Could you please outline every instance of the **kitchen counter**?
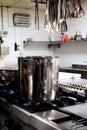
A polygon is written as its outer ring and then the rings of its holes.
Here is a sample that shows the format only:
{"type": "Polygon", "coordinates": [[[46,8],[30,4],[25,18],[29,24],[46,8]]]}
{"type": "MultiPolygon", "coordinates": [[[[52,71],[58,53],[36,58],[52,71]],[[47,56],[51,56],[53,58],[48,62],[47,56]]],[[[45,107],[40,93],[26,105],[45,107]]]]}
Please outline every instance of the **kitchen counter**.
{"type": "MultiPolygon", "coordinates": [[[[9,111],[10,113],[16,117],[21,121],[25,123],[27,126],[31,126],[33,129],[42,130],[49,130],[47,129],[52,130],[69,130],[74,126],[75,129],[71,129],[74,130],[77,128],[79,129],[76,130],[82,130],[82,128],[86,128],[87,130],[87,127],[81,124],[79,124],[79,128],[78,125],[74,122],[72,122],[72,119],[68,116],[70,115],[64,113],[68,111],[67,110],[68,107],[61,108],[62,111],[50,110],[49,111],[34,113],[32,113],[14,104],[8,102],[3,98],[0,97],[0,106],[1,106],[5,109],[9,111]],[[66,119],[70,118],[70,120],[68,120],[66,119]],[[65,112],[61,112],[63,111],[65,112]]],[[[85,106],[83,107],[87,107],[87,103],[83,105],[85,106]]],[[[72,105],[72,107],[69,107],[73,109],[74,105],[73,107],[72,105]]],[[[79,106],[75,106],[77,109],[78,107],[79,106]]],[[[80,106],[81,108],[81,105],[80,106]]]]}
{"type": "Polygon", "coordinates": [[[65,84],[70,84],[83,85],[87,86],[87,79],[83,79],[79,77],[74,77],[70,78],[63,78],[65,79],[60,78],[59,81],[59,85],[60,83],[65,84]]]}
{"type": "MultiPolygon", "coordinates": [[[[0,96],[0,106],[7,110],[13,115],[15,116],[22,121],[28,125],[32,126],[33,127],[38,130],[49,130],[47,129],[54,130],[70,130],[70,129],[74,124],[77,128],[76,123],[76,122],[73,123],[71,118],[73,114],[74,115],[78,117],[79,116],[83,118],[84,118],[86,114],[85,120],[87,117],[86,112],[87,114],[87,109],[86,111],[87,106],[87,102],[83,103],[78,104],[80,105],[74,105],[67,107],[61,107],[57,109],[58,108],[49,110],[48,111],[38,112],[33,113],[29,111],[20,105],[17,104],[21,102],[17,102],[17,100],[15,100],[15,103],[12,99],[10,102],[9,98],[7,101],[6,99],[8,98],[2,96],[1,98],[0,96]],[[77,108],[81,108],[81,112],[80,113],[80,109],[77,108]],[[75,107],[75,111],[74,109],[75,107]]],[[[83,85],[87,84],[87,80],[85,78],[84,80],[80,78],[75,78],[77,79],[68,79],[60,80],[61,84],[62,82],[65,83],[71,83],[76,84],[83,85]]],[[[80,129],[76,129],[78,130],[82,130],[80,126],[80,129]]],[[[85,127],[84,125],[83,127],[85,127]]],[[[72,130],[74,130],[73,128],[72,130]]],[[[86,128],[87,130],[87,127],[86,128]]]]}
{"type": "Polygon", "coordinates": [[[18,118],[28,125],[30,125],[36,129],[41,130],[47,129],[54,130],[62,130],[60,126],[52,121],[50,120],[55,120],[57,118],[64,118],[68,116],[68,115],[61,112],[55,111],[56,110],[49,111],[42,113],[34,113],[34,114],[20,107],[19,106],[9,102],[5,99],[1,97],[0,98],[0,106],[12,113],[12,115],[16,116],[18,118]]]}
{"type": "Polygon", "coordinates": [[[70,113],[74,115],[79,116],[84,119],[87,119],[87,103],[82,103],[77,105],[76,105],[62,108],[61,110],[65,112],[70,113]]]}
{"type": "Polygon", "coordinates": [[[87,69],[76,68],[70,67],[61,67],[60,66],[59,71],[62,72],[74,73],[83,74],[87,74],[87,69]]]}
{"type": "Polygon", "coordinates": [[[1,70],[18,70],[18,65],[16,66],[17,65],[13,66],[12,65],[10,66],[4,66],[0,67],[1,70]]]}
{"type": "Polygon", "coordinates": [[[59,70],[61,72],[76,73],[81,74],[87,74],[87,65],[81,64],[72,64],[72,67],[60,67],[59,70]]]}

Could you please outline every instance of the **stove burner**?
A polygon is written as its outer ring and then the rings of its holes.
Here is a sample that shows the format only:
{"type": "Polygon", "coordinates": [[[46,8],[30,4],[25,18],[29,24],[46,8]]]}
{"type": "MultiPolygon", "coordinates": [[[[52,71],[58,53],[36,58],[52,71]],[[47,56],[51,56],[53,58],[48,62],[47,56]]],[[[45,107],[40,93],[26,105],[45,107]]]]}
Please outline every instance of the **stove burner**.
{"type": "Polygon", "coordinates": [[[10,89],[3,89],[2,92],[10,95],[10,94],[14,94],[14,91],[10,89]]]}
{"type": "Polygon", "coordinates": [[[22,105],[27,106],[35,106],[33,105],[38,106],[40,105],[40,101],[29,101],[25,103],[22,105]]]}
{"type": "Polygon", "coordinates": [[[22,105],[20,106],[27,110],[33,113],[46,111],[49,110],[53,109],[53,107],[49,102],[43,101],[34,101],[28,100],[30,101],[20,100],[20,102],[19,100],[17,104],[20,105],[22,105]]]}

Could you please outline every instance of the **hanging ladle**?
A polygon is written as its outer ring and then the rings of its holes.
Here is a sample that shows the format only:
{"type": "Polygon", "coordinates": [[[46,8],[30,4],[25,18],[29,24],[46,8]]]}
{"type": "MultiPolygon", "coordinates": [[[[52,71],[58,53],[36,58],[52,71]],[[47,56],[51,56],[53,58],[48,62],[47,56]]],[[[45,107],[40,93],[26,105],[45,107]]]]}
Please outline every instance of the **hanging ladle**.
{"type": "Polygon", "coordinates": [[[38,4],[38,0],[36,0],[35,5],[35,30],[38,29],[39,31],[39,15],[38,4]]]}

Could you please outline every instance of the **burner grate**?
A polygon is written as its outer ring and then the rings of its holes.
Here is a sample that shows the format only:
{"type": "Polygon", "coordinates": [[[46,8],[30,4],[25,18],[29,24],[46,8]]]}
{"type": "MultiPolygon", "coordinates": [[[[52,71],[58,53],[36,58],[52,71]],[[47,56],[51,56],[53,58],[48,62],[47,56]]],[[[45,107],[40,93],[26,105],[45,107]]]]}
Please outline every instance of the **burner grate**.
{"type": "Polygon", "coordinates": [[[22,101],[24,100],[20,101],[19,100],[18,105],[22,105],[20,106],[27,110],[33,113],[46,111],[49,110],[53,109],[53,106],[49,103],[45,101],[22,101]]]}

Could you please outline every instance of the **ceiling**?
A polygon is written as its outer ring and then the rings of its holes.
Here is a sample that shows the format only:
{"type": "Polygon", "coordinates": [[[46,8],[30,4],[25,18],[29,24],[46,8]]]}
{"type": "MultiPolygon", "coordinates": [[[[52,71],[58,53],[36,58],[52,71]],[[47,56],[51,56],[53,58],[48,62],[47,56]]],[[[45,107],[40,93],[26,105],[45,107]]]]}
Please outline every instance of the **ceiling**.
{"type": "MultiPolygon", "coordinates": [[[[0,0],[0,6],[10,7],[14,8],[18,8],[29,9],[34,9],[34,7],[35,7],[33,2],[30,1],[32,0],[0,0]]],[[[44,4],[39,4],[39,10],[45,10],[46,9],[46,5],[44,4]]]]}

